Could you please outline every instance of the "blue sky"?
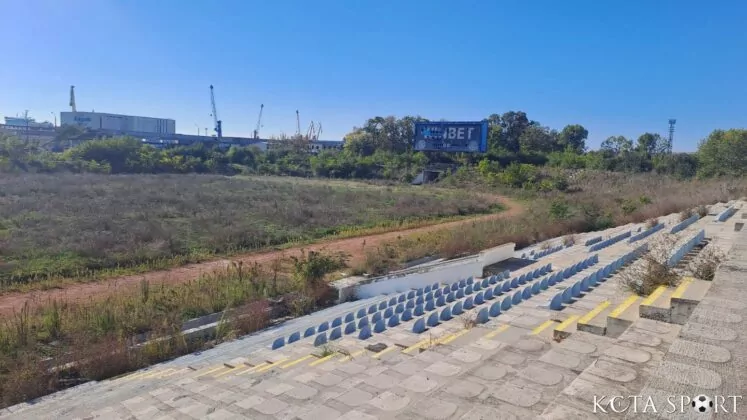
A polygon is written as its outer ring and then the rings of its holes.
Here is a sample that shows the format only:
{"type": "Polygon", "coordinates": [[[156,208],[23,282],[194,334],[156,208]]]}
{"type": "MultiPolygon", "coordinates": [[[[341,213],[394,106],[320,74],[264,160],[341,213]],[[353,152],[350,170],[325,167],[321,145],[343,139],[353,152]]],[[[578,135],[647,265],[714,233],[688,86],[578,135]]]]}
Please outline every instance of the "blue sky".
{"type": "Polygon", "coordinates": [[[418,114],[432,119],[479,120],[492,113],[523,109],[530,118],[557,129],[569,123],[582,123],[590,132],[589,146],[595,147],[610,134],[636,137],[644,131],[666,133],[668,118],[678,118],[674,150],[694,150],[698,141],[715,128],[747,127],[747,3],[742,1],[497,1],[319,0],[315,1],[37,0],[0,0],[2,50],[0,115],[14,115],[26,109],[39,120],[52,119],[51,112],[67,111],[69,85],[75,84],[78,109],[176,119],[178,133],[196,133],[197,127],[212,127],[208,85],[215,84],[218,109],[226,135],[248,136],[254,128],[260,104],[266,104],[261,135],[295,132],[295,110],[299,108],[304,132],[310,120],[322,121],[324,139],[338,139],[371,116],[418,114]]]}

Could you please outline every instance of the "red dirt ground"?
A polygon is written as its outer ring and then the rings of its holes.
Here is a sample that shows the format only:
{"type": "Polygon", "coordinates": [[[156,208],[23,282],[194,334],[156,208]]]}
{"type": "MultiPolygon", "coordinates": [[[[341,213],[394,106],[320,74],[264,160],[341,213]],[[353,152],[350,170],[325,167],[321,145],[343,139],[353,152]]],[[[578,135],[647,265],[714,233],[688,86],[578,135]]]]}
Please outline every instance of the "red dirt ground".
{"type": "Polygon", "coordinates": [[[401,236],[455,227],[473,221],[512,217],[521,213],[524,209],[521,204],[506,197],[498,197],[499,201],[507,207],[503,212],[457,221],[442,223],[415,228],[343,239],[335,239],[323,241],[313,244],[276,251],[258,252],[235,256],[230,259],[223,259],[187,265],[166,270],[155,271],[142,274],[114,277],[94,282],[65,284],[59,288],[22,293],[12,292],[0,296],[0,315],[9,315],[21,309],[27,301],[32,307],[54,300],[71,302],[105,298],[110,294],[130,291],[137,288],[143,278],[153,285],[162,283],[176,284],[196,279],[201,275],[224,267],[231,261],[247,264],[272,262],[280,257],[299,256],[302,250],[311,251],[324,250],[330,252],[341,252],[350,256],[348,262],[352,266],[363,261],[365,256],[364,247],[374,247],[385,242],[395,240],[401,236]]]}

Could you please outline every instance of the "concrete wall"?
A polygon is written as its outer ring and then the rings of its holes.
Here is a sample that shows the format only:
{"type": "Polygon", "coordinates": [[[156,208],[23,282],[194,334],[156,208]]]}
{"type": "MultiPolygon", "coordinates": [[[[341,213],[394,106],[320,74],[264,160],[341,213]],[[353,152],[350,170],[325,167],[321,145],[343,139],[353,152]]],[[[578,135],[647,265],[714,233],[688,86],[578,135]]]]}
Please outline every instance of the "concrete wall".
{"type": "Polygon", "coordinates": [[[434,283],[445,283],[449,284],[470,277],[481,277],[483,273],[483,268],[496,263],[513,257],[515,244],[509,243],[485,250],[476,255],[448,261],[422,267],[399,271],[388,275],[367,280],[354,285],[347,283],[345,287],[340,288],[340,300],[343,301],[351,295],[349,288],[354,288],[354,296],[360,299],[373,297],[379,295],[406,291],[415,288],[425,287],[434,283]]]}

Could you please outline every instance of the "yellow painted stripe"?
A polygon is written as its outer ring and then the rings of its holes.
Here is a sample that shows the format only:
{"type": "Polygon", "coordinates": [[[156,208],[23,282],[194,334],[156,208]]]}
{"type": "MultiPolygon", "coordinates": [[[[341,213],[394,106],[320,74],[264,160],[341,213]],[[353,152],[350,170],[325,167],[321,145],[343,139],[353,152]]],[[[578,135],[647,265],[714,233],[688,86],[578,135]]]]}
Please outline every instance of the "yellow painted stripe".
{"type": "Polygon", "coordinates": [[[256,370],[268,365],[270,363],[264,362],[263,362],[248,369],[237,374],[238,375],[242,375],[256,371],[256,370]]]}
{"type": "Polygon", "coordinates": [[[385,349],[380,352],[377,353],[372,357],[378,359],[385,354],[395,350],[399,348],[398,347],[393,345],[385,349]]]}
{"type": "Polygon", "coordinates": [[[684,293],[691,284],[692,284],[693,280],[690,278],[685,278],[681,283],[676,289],[672,295],[671,297],[674,298],[681,298],[684,293]]]}
{"type": "Polygon", "coordinates": [[[360,350],[350,354],[342,359],[341,358],[341,362],[344,362],[352,360],[352,359],[365,353],[366,352],[365,348],[364,350],[360,350]]]}
{"type": "Polygon", "coordinates": [[[151,369],[152,370],[148,370],[140,372],[136,372],[121,378],[122,381],[126,381],[138,378],[150,373],[154,371],[151,369]]]}
{"type": "Polygon", "coordinates": [[[637,301],[638,297],[637,295],[631,295],[624,301],[613,310],[609,315],[610,317],[615,318],[619,317],[625,310],[637,301]]]}
{"type": "Polygon", "coordinates": [[[559,324],[555,329],[557,331],[563,331],[579,318],[579,316],[577,315],[573,315],[568,318],[559,324]]]}
{"type": "Polygon", "coordinates": [[[285,369],[295,365],[309,359],[315,357],[312,355],[308,355],[306,356],[305,356],[280,366],[283,369],[285,369]]]}
{"type": "Polygon", "coordinates": [[[495,329],[495,330],[488,333],[483,337],[487,338],[492,338],[501,333],[507,330],[510,326],[509,324],[504,324],[495,329]]]}
{"type": "Polygon", "coordinates": [[[176,370],[171,368],[169,369],[161,370],[157,370],[151,371],[151,373],[141,376],[140,380],[141,379],[149,378],[161,375],[161,374],[170,372],[176,370]]]}
{"type": "Polygon", "coordinates": [[[220,372],[214,375],[212,376],[216,378],[217,378],[233,372],[235,372],[238,370],[243,369],[244,366],[240,365],[232,368],[228,368],[227,370],[220,372]]]}
{"type": "Polygon", "coordinates": [[[439,344],[447,344],[452,341],[470,331],[466,329],[447,336],[439,340],[439,344]]]}
{"type": "Polygon", "coordinates": [[[547,320],[541,324],[537,327],[533,329],[530,335],[537,335],[541,333],[543,331],[550,326],[554,324],[554,320],[547,320]]]}
{"type": "Polygon", "coordinates": [[[338,353],[333,353],[329,355],[318,359],[309,364],[309,366],[315,366],[325,362],[331,359],[332,358],[336,357],[338,353]]]}
{"type": "Polygon", "coordinates": [[[191,369],[185,368],[181,369],[175,370],[172,372],[170,372],[163,375],[159,376],[159,378],[164,378],[172,376],[179,373],[183,373],[190,370],[191,369]]]}
{"type": "Polygon", "coordinates": [[[429,340],[430,339],[424,339],[417,343],[404,349],[403,352],[404,353],[408,354],[414,350],[417,349],[426,344],[428,344],[429,340]]]}
{"type": "Polygon", "coordinates": [[[661,295],[666,289],[666,285],[660,285],[647,297],[641,302],[641,305],[644,305],[649,306],[655,302],[661,295]]]}
{"type": "Polygon", "coordinates": [[[287,357],[274,362],[269,364],[265,366],[259,368],[254,372],[263,372],[277,366],[278,365],[283,363],[289,359],[287,357]]]}
{"type": "Polygon", "coordinates": [[[198,378],[203,376],[208,375],[212,373],[222,369],[226,369],[226,367],[222,365],[220,366],[207,371],[195,376],[195,378],[198,378]]]}
{"type": "Polygon", "coordinates": [[[589,322],[606,308],[612,304],[609,300],[605,300],[589,312],[580,318],[578,321],[579,324],[586,324],[589,322]]]}

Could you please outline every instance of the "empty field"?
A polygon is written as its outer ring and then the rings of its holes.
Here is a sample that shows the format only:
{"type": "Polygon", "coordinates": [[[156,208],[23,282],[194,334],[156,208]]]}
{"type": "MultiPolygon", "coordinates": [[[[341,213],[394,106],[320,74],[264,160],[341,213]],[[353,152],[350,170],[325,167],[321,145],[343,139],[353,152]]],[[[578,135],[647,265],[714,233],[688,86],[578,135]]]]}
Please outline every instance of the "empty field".
{"type": "Polygon", "coordinates": [[[124,176],[59,174],[11,176],[0,179],[0,280],[5,285],[23,283],[50,276],[86,277],[102,270],[139,271],[206,259],[218,255],[320,238],[331,235],[349,235],[361,230],[382,227],[396,227],[431,219],[495,211],[499,209],[496,201],[465,191],[403,186],[389,187],[350,182],[332,182],[262,177],[252,178],[199,175],[132,175],[124,176]]]}

